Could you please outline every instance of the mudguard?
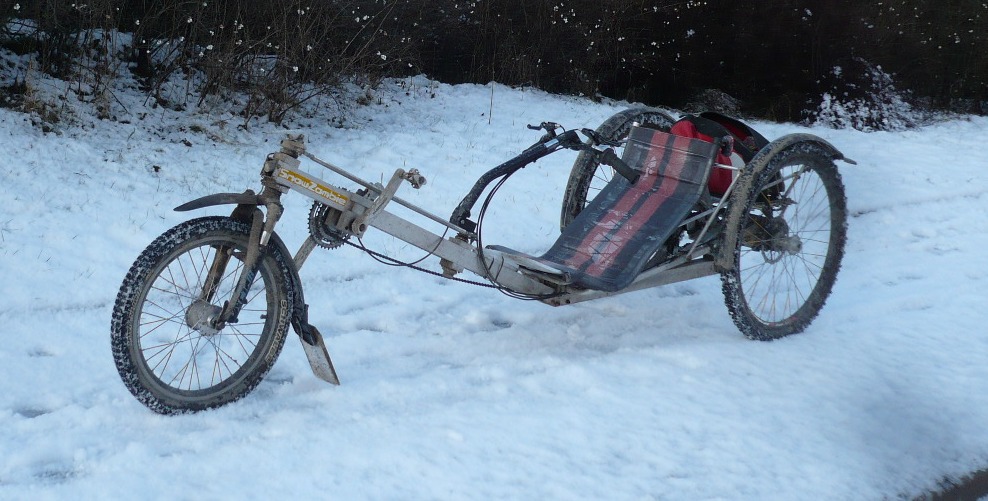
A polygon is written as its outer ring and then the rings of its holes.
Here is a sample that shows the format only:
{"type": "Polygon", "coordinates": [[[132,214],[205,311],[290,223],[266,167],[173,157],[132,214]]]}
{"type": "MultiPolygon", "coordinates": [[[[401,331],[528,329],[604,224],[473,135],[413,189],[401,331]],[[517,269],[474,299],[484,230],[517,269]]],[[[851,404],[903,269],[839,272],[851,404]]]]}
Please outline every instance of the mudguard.
{"type": "MultiPolygon", "coordinates": [[[[745,171],[752,174],[738,179],[738,185],[734,187],[731,197],[734,200],[746,200],[753,188],[752,183],[759,177],[759,172],[766,168],[779,155],[796,145],[803,144],[810,144],[816,146],[821,152],[832,160],[840,160],[856,166],[855,161],[848,158],[829,142],[815,135],[804,133],[796,133],[784,136],[771,142],[760,150],[745,167],[745,171]]],[[[715,269],[720,272],[729,271],[734,268],[734,249],[722,244],[715,257],[715,269]]],[[[739,225],[727,220],[721,242],[736,242],[738,237],[739,225]]]]}
{"type": "Polygon", "coordinates": [[[251,190],[247,190],[242,193],[218,193],[204,196],[186,203],[174,208],[175,211],[189,211],[217,205],[249,205],[251,206],[264,205],[259,196],[251,190]]]}
{"type": "Polygon", "coordinates": [[[841,160],[853,165],[857,165],[855,161],[848,158],[829,142],[815,135],[806,133],[794,133],[779,138],[771,142],[760,150],[752,159],[749,165],[752,165],[761,160],[763,165],[772,157],[780,151],[794,144],[804,142],[815,143],[819,145],[831,155],[832,160],[841,160]]]}

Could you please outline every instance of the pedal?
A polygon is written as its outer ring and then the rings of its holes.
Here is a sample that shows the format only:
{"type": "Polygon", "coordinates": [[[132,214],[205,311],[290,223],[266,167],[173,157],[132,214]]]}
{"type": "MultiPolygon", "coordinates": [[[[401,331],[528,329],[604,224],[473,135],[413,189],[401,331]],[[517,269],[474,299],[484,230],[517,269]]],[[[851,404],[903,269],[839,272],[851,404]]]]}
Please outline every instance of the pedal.
{"type": "Polygon", "coordinates": [[[309,324],[303,324],[301,327],[303,331],[300,336],[304,350],[314,375],[320,379],[338,386],[340,382],[322,337],[318,330],[313,326],[309,324]]]}

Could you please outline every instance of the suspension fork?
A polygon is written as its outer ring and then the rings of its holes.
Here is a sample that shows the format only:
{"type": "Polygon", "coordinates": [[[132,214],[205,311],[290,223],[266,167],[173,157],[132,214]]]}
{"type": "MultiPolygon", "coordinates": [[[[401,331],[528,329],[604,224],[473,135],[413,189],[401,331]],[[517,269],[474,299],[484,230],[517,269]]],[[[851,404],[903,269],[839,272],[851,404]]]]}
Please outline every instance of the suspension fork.
{"type": "Polygon", "coordinates": [[[216,254],[204,281],[203,288],[197,300],[206,303],[211,303],[214,297],[221,278],[224,274],[232,253],[232,248],[223,246],[216,246],[216,254]]]}
{"type": "MultiPolygon", "coordinates": [[[[247,301],[247,294],[256,276],[258,260],[274,232],[274,227],[283,213],[283,207],[280,202],[281,190],[266,186],[257,199],[265,205],[267,216],[256,206],[238,205],[230,216],[236,220],[249,221],[251,225],[246,252],[242,262],[242,270],[228,300],[224,304],[220,312],[212,320],[214,328],[221,329],[228,323],[236,323],[240,312],[247,301]]],[[[212,302],[219,284],[225,274],[232,255],[231,249],[220,247],[217,251],[206,277],[200,299],[208,303],[212,302]]]]}

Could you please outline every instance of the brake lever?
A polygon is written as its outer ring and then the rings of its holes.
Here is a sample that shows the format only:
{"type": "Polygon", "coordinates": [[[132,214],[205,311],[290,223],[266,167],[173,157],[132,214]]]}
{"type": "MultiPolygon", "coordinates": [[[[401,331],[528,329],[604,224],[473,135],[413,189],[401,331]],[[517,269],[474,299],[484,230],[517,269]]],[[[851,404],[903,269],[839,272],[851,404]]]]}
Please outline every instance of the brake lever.
{"type": "Polygon", "coordinates": [[[544,139],[551,139],[557,137],[556,130],[559,129],[564,129],[560,124],[553,122],[543,122],[538,125],[534,125],[528,124],[527,128],[531,130],[544,130],[548,133],[544,139]]]}

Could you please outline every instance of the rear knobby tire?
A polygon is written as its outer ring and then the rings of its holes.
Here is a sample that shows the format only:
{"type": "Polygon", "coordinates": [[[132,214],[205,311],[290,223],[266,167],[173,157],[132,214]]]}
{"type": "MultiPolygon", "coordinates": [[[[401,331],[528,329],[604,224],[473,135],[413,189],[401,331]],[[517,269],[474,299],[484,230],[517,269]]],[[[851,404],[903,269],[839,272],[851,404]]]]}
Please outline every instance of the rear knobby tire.
{"type": "MultiPolygon", "coordinates": [[[[564,229],[610,181],[615,174],[611,167],[601,165],[594,156],[586,152],[581,152],[574,163],[565,190],[561,209],[560,228],[564,229]]],[[[615,141],[627,139],[633,124],[664,131],[668,131],[675,121],[672,117],[658,110],[646,108],[632,108],[615,114],[600,125],[595,131],[604,138],[615,141]]],[[[619,157],[622,151],[617,151],[619,157]]]]}
{"type": "Polygon", "coordinates": [[[725,303],[734,322],[742,333],[750,339],[767,341],[803,331],[817,315],[830,294],[840,267],[846,240],[847,216],[845,191],[831,152],[815,142],[797,142],[774,154],[763,167],[744,171],[737,183],[738,191],[731,197],[726,222],[730,231],[725,231],[724,251],[733,252],[733,268],[721,273],[725,303]],[[787,198],[793,203],[779,202],[787,198]],[[780,210],[784,226],[779,221],[780,210]]]}
{"type": "Polygon", "coordinates": [[[227,249],[232,255],[211,303],[219,308],[228,300],[241,271],[251,225],[224,217],[206,217],[181,223],[160,236],[145,249],[128,272],[116,299],[111,322],[112,351],[118,371],[125,385],[138,400],[155,412],[169,414],[197,411],[217,407],[240,399],[255,388],[274,363],[284,344],[293,296],[289,259],[277,245],[268,245],[259,258],[256,274],[236,323],[230,323],[218,331],[196,325],[187,312],[192,301],[200,295],[205,277],[217,252],[227,249]]]}

